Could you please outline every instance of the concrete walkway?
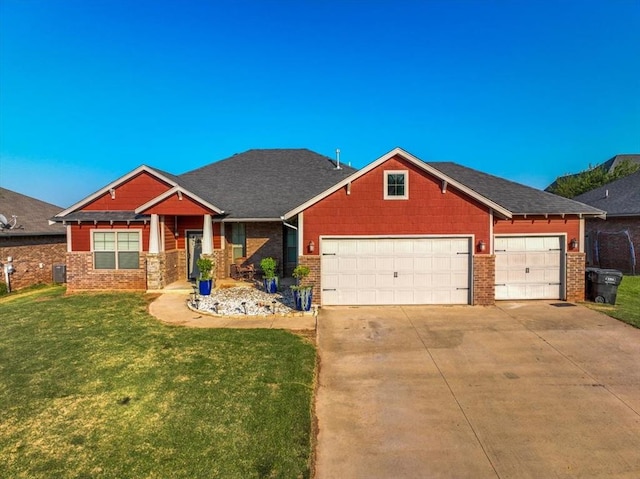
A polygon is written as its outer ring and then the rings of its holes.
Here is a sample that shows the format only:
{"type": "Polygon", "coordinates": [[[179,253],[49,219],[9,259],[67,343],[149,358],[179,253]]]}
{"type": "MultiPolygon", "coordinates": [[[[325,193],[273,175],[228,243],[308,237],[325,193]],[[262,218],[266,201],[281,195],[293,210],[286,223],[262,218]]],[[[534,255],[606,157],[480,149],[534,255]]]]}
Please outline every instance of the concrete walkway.
{"type": "Polygon", "coordinates": [[[316,463],[316,479],[350,478],[640,478],[640,331],[582,306],[557,307],[545,302],[525,303],[503,303],[496,307],[399,307],[323,308],[318,319],[318,337],[321,365],[316,405],[319,430],[316,463]]]}
{"type": "Polygon", "coordinates": [[[165,323],[189,327],[208,328],[232,328],[243,329],[260,328],[283,329],[295,331],[304,330],[316,330],[316,317],[309,313],[302,316],[280,316],[276,315],[262,316],[230,316],[218,317],[191,310],[187,307],[188,292],[166,292],[162,294],[149,305],[149,313],[165,323]]]}

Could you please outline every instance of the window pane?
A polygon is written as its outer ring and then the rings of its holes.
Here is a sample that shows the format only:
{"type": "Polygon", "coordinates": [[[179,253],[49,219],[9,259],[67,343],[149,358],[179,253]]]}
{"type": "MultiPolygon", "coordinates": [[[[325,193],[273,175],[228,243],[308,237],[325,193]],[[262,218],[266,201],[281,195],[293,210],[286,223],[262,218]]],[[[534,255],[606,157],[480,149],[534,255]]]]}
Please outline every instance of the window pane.
{"type": "Polygon", "coordinates": [[[139,252],[118,252],[118,269],[139,269],[139,252]]]}
{"type": "Polygon", "coordinates": [[[118,251],[139,251],[139,232],[118,232],[118,251]]]}
{"type": "Polygon", "coordinates": [[[246,232],[244,223],[232,223],[232,237],[231,241],[233,250],[233,256],[234,260],[238,258],[246,256],[246,232]]]}
{"type": "Polygon", "coordinates": [[[387,192],[388,196],[405,196],[405,174],[388,174],[387,179],[387,192]]]}
{"type": "Polygon", "coordinates": [[[115,232],[94,232],[94,251],[115,251],[115,232]]]}
{"type": "Polygon", "coordinates": [[[116,269],[115,260],[115,252],[95,252],[94,255],[95,265],[95,269],[116,269]]]}

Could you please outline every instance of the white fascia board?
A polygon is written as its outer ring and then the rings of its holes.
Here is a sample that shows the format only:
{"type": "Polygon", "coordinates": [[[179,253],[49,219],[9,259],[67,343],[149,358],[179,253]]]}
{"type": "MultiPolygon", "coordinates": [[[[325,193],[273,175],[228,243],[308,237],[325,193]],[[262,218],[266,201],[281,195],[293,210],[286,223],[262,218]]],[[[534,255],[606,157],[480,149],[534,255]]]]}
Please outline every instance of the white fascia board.
{"type": "Polygon", "coordinates": [[[397,147],[350,176],[294,209],[283,215],[287,219],[306,209],[319,201],[371,171],[395,156],[401,156],[402,158],[439,179],[445,181],[450,185],[488,207],[491,208],[507,218],[511,218],[512,212],[488,199],[446,175],[401,148],[397,147]]]}
{"type": "Polygon", "coordinates": [[[145,165],[141,165],[136,169],[114,181],[96,192],[80,201],[63,211],[57,214],[55,217],[63,217],[76,210],[93,201],[111,190],[109,189],[115,188],[125,182],[142,172],[146,172],[174,187],[178,185],[173,181],[149,167],[145,165]]]}
{"type": "Polygon", "coordinates": [[[185,189],[179,186],[174,186],[174,187],[144,204],[134,210],[137,215],[149,208],[161,202],[179,192],[195,201],[204,207],[210,209],[218,214],[223,214],[224,211],[211,204],[185,189]]]}
{"type": "Polygon", "coordinates": [[[239,218],[232,217],[234,218],[224,218],[219,222],[228,223],[251,222],[281,222],[284,220],[281,218],[253,218],[251,217],[247,218],[243,218],[237,217],[239,218]]]}

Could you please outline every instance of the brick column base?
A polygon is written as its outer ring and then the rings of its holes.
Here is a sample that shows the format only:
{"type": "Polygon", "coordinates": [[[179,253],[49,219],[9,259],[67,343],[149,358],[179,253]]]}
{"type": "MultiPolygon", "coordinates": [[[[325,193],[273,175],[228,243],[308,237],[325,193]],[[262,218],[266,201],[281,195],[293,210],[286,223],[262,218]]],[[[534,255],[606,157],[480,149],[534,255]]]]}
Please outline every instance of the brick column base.
{"type": "Polygon", "coordinates": [[[573,302],[585,301],[585,272],[586,254],[578,252],[568,252],[567,254],[566,287],[566,301],[573,302]]]}
{"type": "Polygon", "coordinates": [[[495,255],[475,255],[473,258],[473,305],[481,305],[486,306],[495,304],[495,255]]]}
{"type": "Polygon", "coordinates": [[[302,285],[313,284],[313,298],[312,300],[313,304],[317,305],[321,304],[322,297],[321,296],[321,289],[320,280],[321,276],[320,257],[321,256],[315,255],[298,256],[298,264],[308,266],[311,272],[302,285]]]}

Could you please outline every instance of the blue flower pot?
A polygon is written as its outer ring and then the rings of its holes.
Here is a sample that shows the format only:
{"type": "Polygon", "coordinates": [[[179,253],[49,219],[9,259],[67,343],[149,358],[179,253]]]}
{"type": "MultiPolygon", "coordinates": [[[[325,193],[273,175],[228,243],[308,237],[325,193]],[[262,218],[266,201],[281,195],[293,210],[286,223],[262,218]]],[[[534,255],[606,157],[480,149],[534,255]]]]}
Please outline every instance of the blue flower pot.
{"type": "Polygon", "coordinates": [[[304,289],[300,290],[293,290],[294,301],[296,306],[297,310],[304,311],[308,311],[311,309],[312,299],[312,289],[304,289]]]}
{"type": "Polygon", "coordinates": [[[275,278],[266,278],[263,280],[265,292],[270,293],[268,294],[273,294],[277,292],[278,285],[277,278],[273,277],[275,278]]]}
{"type": "Polygon", "coordinates": [[[208,279],[210,280],[199,280],[198,282],[199,294],[203,296],[207,296],[211,294],[212,284],[212,279],[208,279]]]}

